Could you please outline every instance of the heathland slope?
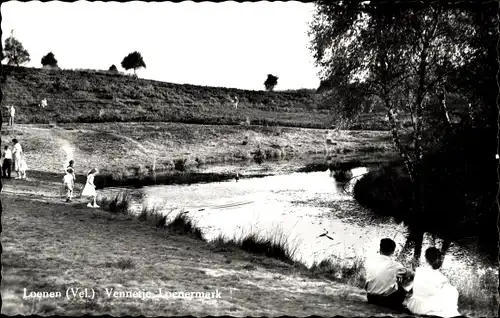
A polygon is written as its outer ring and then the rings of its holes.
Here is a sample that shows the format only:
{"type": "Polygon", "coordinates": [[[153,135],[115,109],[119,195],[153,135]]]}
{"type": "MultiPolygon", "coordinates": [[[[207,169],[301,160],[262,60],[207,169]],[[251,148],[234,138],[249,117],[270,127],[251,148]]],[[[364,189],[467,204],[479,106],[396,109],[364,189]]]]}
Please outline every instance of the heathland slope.
{"type": "Polygon", "coordinates": [[[252,124],[261,124],[309,127],[324,127],[328,119],[328,111],[316,109],[314,90],[300,90],[284,92],[253,91],[219,87],[208,87],[183,84],[176,84],[135,78],[130,76],[105,72],[62,70],[56,70],[3,66],[2,78],[3,106],[12,104],[18,107],[17,120],[21,123],[84,122],[162,121],[213,124],[237,124],[248,121],[252,124]],[[43,98],[47,98],[48,106],[42,109],[37,105],[43,98]],[[232,101],[236,95],[239,100],[238,108],[234,109],[232,101]]]}

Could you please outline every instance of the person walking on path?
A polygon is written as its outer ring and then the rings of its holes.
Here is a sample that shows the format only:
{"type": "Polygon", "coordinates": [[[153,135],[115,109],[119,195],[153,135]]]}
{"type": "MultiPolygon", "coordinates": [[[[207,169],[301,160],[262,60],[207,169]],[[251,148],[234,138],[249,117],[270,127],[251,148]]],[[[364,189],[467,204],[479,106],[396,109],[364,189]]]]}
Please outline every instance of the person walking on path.
{"type": "Polygon", "coordinates": [[[20,179],[21,177],[20,170],[20,166],[23,153],[22,147],[21,146],[17,139],[13,139],[12,141],[14,145],[13,148],[13,157],[14,163],[13,161],[14,167],[14,172],[15,170],[17,174],[16,179],[20,179]]]}
{"type": "Polygon", "coordinates": [[[9,125],[12,126],[13,126],[14,122],[15,113],[16,111],[13,105],[11,105],[10,110],[9,125]]]}
{"type": "Polygon", "coordinates": [[[11,178],[12,158],[12,152],[9,147],[10,146],[5,146],[2,155],[3,160],[2,169],[2,176],[5,178],[11,178]]]}
{"type": "Polygon", "coordinates": [[[94,181],[95,176],[98,172],[98,168],[92,168],[94,169],[90,170],[87,176],[87,180],[81,195],[84,197],[90,197],[91,201],[87,204],[87,207],[98,208],[100,208],[99,207],[96,202],[96,196],[97,196],[95,188],[96,188],[94,181]]]}

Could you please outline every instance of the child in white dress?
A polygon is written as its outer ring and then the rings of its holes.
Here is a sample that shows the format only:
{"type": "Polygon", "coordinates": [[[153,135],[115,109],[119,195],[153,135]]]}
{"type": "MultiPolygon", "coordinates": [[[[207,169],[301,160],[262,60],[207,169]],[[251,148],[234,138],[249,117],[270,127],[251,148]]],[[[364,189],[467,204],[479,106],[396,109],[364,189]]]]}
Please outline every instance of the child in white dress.
{"type": "Polygon", "coordinates": [[[20,179],[26,179],[26,172],[28,168],[24,154],[24,152],[21,156],[21,158],[19,164],[19,171],[20,179]]]}
{"type": "Polygon", "coordinates": [[[81,195],[85,197],[90,197],[91,201],[87,204],[87,207],[99,208],[99,207],[96,202],[96,196],[97,196],[95,188],[94,179],[95,176],[98,172],[99,171],[95,168],[88,173],[87,180],[81,195]]]}

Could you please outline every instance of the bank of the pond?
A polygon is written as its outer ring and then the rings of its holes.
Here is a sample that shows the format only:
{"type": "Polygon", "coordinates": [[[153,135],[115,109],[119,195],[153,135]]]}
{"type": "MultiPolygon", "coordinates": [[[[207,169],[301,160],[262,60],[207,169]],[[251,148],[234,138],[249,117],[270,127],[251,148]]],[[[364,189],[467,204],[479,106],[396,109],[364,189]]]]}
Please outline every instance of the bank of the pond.
{"type": "Polygon", "coordinates": [[[132,123],[81,123],[50,125],[22,125],[8,126],[2,129],[2,144],[6,144],[14,138],[19,140],[25,152],[29,171],[38,171],[60,174],[69,159],[75,159],[76,174],[81,174],[95,167],[99,168],[102,175],[112,175],[114,180],[119,180],[162,173],[173,173],[189,171],[211,164],[222,164],[231,165],[238,162],[257,161],[264,163],[270,161],[305,160],[312,156],[327,156],[340,161],[360,156],[371,157],[384,156],[393,152],[388,131],[350,131],[330,132],[320,129],[307,129],[287,127],[237,126],[217,126],[171,123],[132,123]],[[378,147],[369,146],[374,144],[378,147]]]}
{"type": "Polygon", "coordinates": [[[3,250],[2,261],[2,314],[69,315],[93,314],[158,316],[185,315],[279,316],[284,315],[302,316],[311,315],[325,316],[334,314],[349,316],[388,315],[397,317],[405,314],[367,304],[363,290],[351,286],[305,275],[295,266],[246,253],[238,249],[225,248],[178,233],[155,230],[143,222],[137,222],[128,215],[114,214],[97,209],[86,208],[82,201],[71,204],[60,203],[47,196],[25,196],[8,192],[2,194],[3,211],[2,216],[3,230],[1,236],[3,250]],[[125,292],[142,291],[157,295],[160,288],[165,292],[189,291],[195,293],[219,293],[221,298],[204,299],[194,298],[147,298],[108,297],[107,291],[125,292]],[[76,298],[69,300],[64,297],[34,300],[23,297],[25,287],[27,291],[50,291],[63,293],[70,288],[90,288],[97,294],[94,298],[76,298]]]}

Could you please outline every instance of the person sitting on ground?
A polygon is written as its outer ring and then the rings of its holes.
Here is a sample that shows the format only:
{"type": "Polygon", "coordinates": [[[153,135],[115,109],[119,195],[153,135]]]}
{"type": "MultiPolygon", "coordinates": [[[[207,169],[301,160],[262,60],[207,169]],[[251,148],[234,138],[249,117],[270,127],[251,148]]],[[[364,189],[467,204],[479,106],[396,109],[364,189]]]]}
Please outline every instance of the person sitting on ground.
{"type": "Polygon", "coordinates": [[[459,294],[456,288],[451,285],[449,281],[439,270],[442,265],[443,258],[441,252],[436,247],[429,247],[425,253],[425,258],[427,263],[417,268],[415,272],[415,277],[413,283],[413,294],[410,298],[407,305],[408,309],[414,314],[419,315],[425,315],[443,317],[456,317],[460,316],[458,309],[458,300],[459,294]]]}
{"type": "Polygon", "coordinates": [[[68,168],[66,172],[67,172],[63,179],[64,189],[65,187],[66,193],[66,202],[70,202],[72,201],[74,185],[74,181],[73,172],[74,172],[72,168],[68,168]]]}
{"type": "Polygon", "coordinates": [[[391,259],[396,247],[396,243],[391,239],[385,238],[380,241],[380,246],[379,255],[368,259],[365,266],[366,270],[366,281],[365,288],[367,292],[367,298],[368,302],[374,304],[398,310],[404,310],[403,302],[407,295],[407,291],[398,282],[399,278],[411,277],[413,274],[412,270],[407,269],[400,263],[391,259]]]}
{"type": "Polygon", "coordinates": [[[95,188],[94,179],[95,176],[98,172],[97,168],[94,168],[88,172],[87,180],[81,195],[85,197],[90,197],[91,201],[87,204],[87,207],[99,208],[99,207],[96,202],[96,196],[97,196],[95,188]]]}
{"type": "Polygon", "coordinates": [[[12,152],[9,147],[10,146],[5,146],[4,149],[2,156],[3,157],[2,170],[2,176],[5,178],[11,178],[12,159],[13,157],[12,152]]]}

